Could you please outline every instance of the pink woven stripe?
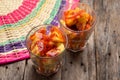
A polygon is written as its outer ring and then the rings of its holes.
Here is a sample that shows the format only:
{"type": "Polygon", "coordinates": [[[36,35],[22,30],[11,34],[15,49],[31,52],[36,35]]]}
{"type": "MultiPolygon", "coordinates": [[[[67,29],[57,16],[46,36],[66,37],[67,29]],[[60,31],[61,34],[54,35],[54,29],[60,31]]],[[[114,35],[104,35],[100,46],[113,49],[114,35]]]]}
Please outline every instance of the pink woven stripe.
{"type": "Polygon", "coordinates": [[[0,25],[3,25],[3,22],[1,16],[0,19],[0,25]]]}
{"type": "Polygon", "coordinates": [[[0,16],[0,26],[4,25],[5,24],[9,24],[14,23],[24,18],[29,14],[30,14],[32,10],[36,7],[37,3],[39,0],[30,0],[32,1],[28,0],[24,0],[22,3],[22,5],[17,9],[10,13],[9,14],[0,16]]]}
{"type": "Polygon", "coordinates": [[[81,0],[66,0],[66,2],[71,2],[69,1],[78,2],[81,0]]]}
{"type": "Polygon", "coordinates": [[[10,54],[3,56],[5,55],[0,55],[0,65],[8,63],[10,63],[22,60],[27,59],[29,58],[29,54],[28,50],[23,50],[21,51],[16,53],[14,52],[10,54]]]}

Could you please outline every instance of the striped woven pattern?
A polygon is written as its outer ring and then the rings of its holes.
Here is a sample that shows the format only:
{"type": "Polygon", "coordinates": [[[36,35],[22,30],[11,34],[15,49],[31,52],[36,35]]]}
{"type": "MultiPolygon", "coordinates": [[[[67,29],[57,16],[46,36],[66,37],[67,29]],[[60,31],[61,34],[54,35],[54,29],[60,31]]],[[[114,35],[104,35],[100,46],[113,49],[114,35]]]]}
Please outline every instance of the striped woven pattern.
{"type": "MultiPolygon", "coordinates": [[[[34,27],[40,24],[51,24],[58,25],[57,17],[57,13],[58,15],[60,8],[69,0],[0,0],[0,64],[4,64],[17,61],[22,60],[29,58],[29,53],[27,49],[26,48],[25,43],[25,39],[28,32],[34,27]]],[[[77,1],[79,0],[74,0],[77,1]]]]}

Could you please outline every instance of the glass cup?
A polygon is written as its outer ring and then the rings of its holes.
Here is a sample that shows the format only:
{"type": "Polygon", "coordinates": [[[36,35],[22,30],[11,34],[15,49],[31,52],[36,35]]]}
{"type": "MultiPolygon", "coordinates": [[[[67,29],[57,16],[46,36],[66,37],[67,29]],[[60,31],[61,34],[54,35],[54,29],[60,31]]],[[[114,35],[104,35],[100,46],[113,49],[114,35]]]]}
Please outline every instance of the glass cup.
{"type": "MultiPolygon", "coordinates": [[[[38,53],[39,53],[37,49],[34,47],[33,49],[31,48],[33,43],[38,44],[36,43],[35,42],[30,40],[31,35],[32,35],[36,32],[42,28],[43,28],[47,29],[46,33],[47,35],[50,31],[50,29],[54,26],[52,25],[40,25],[36,27],[31,30],[28,34],[26,39],[26,43],[27,49],[28,49],[30,53],[30,57],[37,72],[44,76],[49,76],[55,73],[60,69],[63,64],[64,58],[64,50],[58,54],[59,55],[49,57],[47,56],[48,57],[44,56],[44,57],[36,55],[38,53]],[[36,51],[36,52],[33,51],[37,50],[36,51]]],[[[63,44],[65,47],[67,44],[66,39],[67,39],[66,35],[59,29],[61,33],[64,38],[65,42],[63,44]]],[[[49,42],[45,43],[48,44],[48,43],[49,42]]]]}
{"type": "MultiPolygon", "coordinates": [[[[67,49],[73,52],[83,51],[89,38],[91,34],[94,30],[96,21],[96,15],[94,11],[88,4],[82,3],[77,3],[76,5],[72,5],[70,2],[69,5],[67,5],[63,6],[63,7],[60,12],[59,15],[58,20],[59,18],[60,26],[65,33],[66,33],[68,38],[68,42],[67,49]],[[65,13],[66,11],[71,10],[75,10],[76,8],[80,8],[80,9],[85,11],[90,15],[92,16],[92,21],[90,25],[90,28],[88,29],[83,29],[81,28],[80,30],[76,30],[76,27],[75,29],[74,25],[81,26],[81,24],[78,24],[76,20],[74,20],[74,19],[76,16],[76,14],[74,13],[70,13],[74,15],[72,16],[71,16],[66,19],[65,16],[67,13],[65,13]],[[71,20],[71,23],[75,24],[70,28],[69,29],[70,25],[68,28],[67,21],[66,22],[64,21],[68,19],[70,22],[70,18],[71,19],[73,19],[73,21],[71,20]]],[[[86,25],[85,27],[87,27],[86,25]]]]}

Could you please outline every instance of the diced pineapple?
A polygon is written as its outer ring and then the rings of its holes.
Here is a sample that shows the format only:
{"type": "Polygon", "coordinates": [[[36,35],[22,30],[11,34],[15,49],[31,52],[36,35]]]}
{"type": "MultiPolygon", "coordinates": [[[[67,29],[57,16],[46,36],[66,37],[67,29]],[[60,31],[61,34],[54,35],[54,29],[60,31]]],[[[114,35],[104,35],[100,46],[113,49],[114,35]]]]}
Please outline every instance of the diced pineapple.
{"type": "Polygon", "coordinates": [[[42,39],[43,38],[43,34],[41,33],[36,32],[35,35],[37,39],[42,39]]]}
{"type": "Polygon", "coordinates": [[[68,27],[72,27],[71,26],[76,24],[76,20],[73,18],[69,18],[71,19],[65,19],[65,22],[68,27]]]}
{"type": "Polygon", "coordinates": [[[58,28],[55,28],[55,27],[51,29],[51,33],[50,37],[52,41],[57,42],[64,42],[64,39],[62,34],[61,31],[58,30],[58,28]]]}
{"type": "Polygon", "coordinates": [[[36,36],[35,37],[35,33],[30,36],[30,40],[33,41],[34,40],[36,36]]]}
{"type": "Polygon", "coordinates": [[[90,25],[88,23],[85,28],[87,29],[85,30],[90,29],[90,25]]]}
{"type": "Polygon", "coordinates": [[[85,13],[83,13],[79,19],[78,17],[78,23],[86,24],[88,22],[89,18],[89,14],[85,13]]]}
{"type": "Polygon", "coordinates": [[[34,33],[34,34],[30,36],[30,40],[33,42],[35,42],[41,39],[42,37],[43,39],[43,37],[42,33],[39,33],[38,32],[34,33]]]}
{"type": "Polygon", "coordinates": [[[60,54],[65,50],[64,45],[63,43],[60,43],[56,45],[59,47],[55,48],[54,48],[48,51],[46,54],[48,57],[55,57],[55,56],[60,54]]]}
{"type": "Polygon", "coordinates": [[[33,49],[35,47],[35,43],[32,43],[30,49],[33,49]]]}
{"type": "Polygon", "coordinates": [[[65,44],[62,43],[58,44],[58,45],[57,49],[60,50],[60,53],[64,51],[65,49],[64,45],[65,44]]]}
{"type": "Polygon", "coordinates": [[[39,33],[46,34],[46,29],[42,27],[42,28],[39,29],[41,30],[38,30],[39,33]]]}
{"type": "Polygon", "coordinates": [[[76,13],[78,13],[80,10],[80,8],[76,7],[74,11],[76,13]]]}
{"type": "Polygon", "coordinates": [[[89,23],[91,26],[93,22],[93,18],[90,14],[88,23],[89,23]]]}
{"type": "Polygon", "coordinates": [[[39,55],[39,49],[37,45],[34,46],[36,47],[31,48],[31,52],[36,55],[39,55]]]}
{"type": "Polygon", "coordinates": [[[65,14],[65,18],[71,18],[75,16],[76,15],[74,10],[69,10],[64,13],[65,14]]]}
{"type": "Polygon", "coordinates": [[[30,45],[30,49],[32,53],[38,56],[43,57],[53,57],[57,55],[63,51],[64,47],[64,45],[58,45],[58,43],[63,44],[65,41],[64,37],[62,33],[59,29],[59,28],[55,26],[52,26],[51,30],[50,28],[50,33],[48,36],[45,31],[47,30],[44,30],[44,28],[41,29],[36,32],[30,37],[32,40],[31,44],[30,45]],[[57,48],[58,46],[58,50],[57,48]]]}
{"type": "Polygon", "coordinates": [[[65,21],[61,19],[60,22],[63,26],[66,26],[65,21]]]}

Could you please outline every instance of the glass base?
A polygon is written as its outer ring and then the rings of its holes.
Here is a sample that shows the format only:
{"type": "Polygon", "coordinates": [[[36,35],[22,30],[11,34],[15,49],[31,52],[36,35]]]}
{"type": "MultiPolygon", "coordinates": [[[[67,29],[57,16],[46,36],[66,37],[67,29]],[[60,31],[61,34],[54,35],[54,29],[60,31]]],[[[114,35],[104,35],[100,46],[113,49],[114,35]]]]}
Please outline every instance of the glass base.
{"type": "Polygon", "coordinates": [[[82,48],[74,50],[69,48],[66,49],[68,50],[75,53],[78,52],[82,52],[86,47],[86,45],[82,47],[82,48]]]}
{"type": "Polygon", "coordinates": [[[33,66],[36,72],[42,76],[47,77],[51,76],[58,72],[61,66],[60,64],[58,65],[56,65],[58,66],[52,69],[53,70],[49,69],[51,70],[48,69],[44,70],[46,69],[42,70],[38,67],[34,65],[33,66]]]}

